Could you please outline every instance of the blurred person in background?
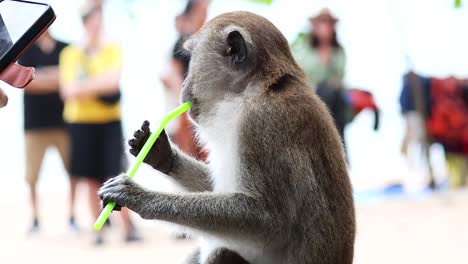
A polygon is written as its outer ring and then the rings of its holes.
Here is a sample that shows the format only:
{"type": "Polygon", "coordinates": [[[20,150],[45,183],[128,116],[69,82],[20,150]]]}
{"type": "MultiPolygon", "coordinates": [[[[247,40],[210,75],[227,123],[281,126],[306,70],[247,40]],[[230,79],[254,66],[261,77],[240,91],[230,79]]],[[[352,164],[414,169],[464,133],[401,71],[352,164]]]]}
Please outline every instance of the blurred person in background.
{"type": "Polygon", "coordinates": [[[425,161],[429,174],[429,188],[436,189],[437,185],[432,166],[430,148],[433,143],[441,144],[445,153],[446,166],[449,174],[448,183],[450,188],[459,188],[468,185],[468,81],[464,79],[458,79],[454,77],[441,78],[432,76],[422,76],[410,70],[403,77],[403,84],[400,95],[400,107],[406,122],[406,127],[401,149],[402,154],[411,161],[414,159],[413,155],[419,155],[419,151],[414,154],[409,150],[410,146],[422,146],[425,161]]]}
{"type": "Polygon", "coordinates": [[[345,52],[338,41],[335,26],[338,20],[331,12],[328,8],[323,8],[315,15],[309,19],[311,30],[299,34],[292,44],[292,51],[295,58],[299,65],[304,71],[307,77],[316,89],[317,94],[328,106],[335,120],[335,123],[344,143],[344,130],[346,122],[348,109],[345,101],[344,90],[345,58],[345,52]]]}
{"type": "MultiPolygon", "coordinates": [[[[68,44],[55,40],[47,30],[24,54],[19,61],[22,66],[35,67],[35,79],[25,87],[24,100],[25,155],[26,169],[26,180],[29,186],[33,220],[30,232],[37,232],[40,228],[38,212],[38,205],[36,188],[42,163],[46,152],[49,147],[53,147],[58,151],[65,169],[68,171],[69,167],[69,136],[62,116],[63,110],[63,102],[59,94],[59,71],[58,66],[60,53],[68,44]]],[[[69,177],[70,187],[70,202],[69,225],[72,230],[78,230],[74,215],[76,190],[76,182],[74,178],[69,177]]]]}
{"type": "MultiPolygon", "coordinates": [[[[402,113],[405,120],[405,132],[401,147],[401,152],[405,158],[409,161],[412,167],[416,164],[415,160],[422,160],[424,165],[422,168],[427,170],[427,175],[429,178],[428,188],[433,190],[436,189],[436,180],[434,176],[434,171],[431,163],[430,152],[431,140],[425,125],[425,121],[430,114],[431,107],[430,104],[430,85],[431,79],[426,77],[421,76],[410,70],[403,77],[403,84],[401,93],[399,99],[402,113]],[[420,152],[425,153],[422,156],[420,152]],[[416,150],[413,146],[417,146],[416,150]]],[[[408,65],[412,65],[411,64],[408,60],[408,65]]],[[[400,182],[399,186],[403,186],[400,182]]]]}
{"type": "MultiPolygon", "coordinates": [[[[189,0],[183,12],[175,18],[176,27],[179,37],[173,49],[168,71],[165,75],[160,78],[166,90],[167,97],[166,104],[171,110],[179,104],[181,91],[183,82],[187,74],[190,60],[189,56],[183,49],[183,44],[188,38],[202,27],[207,17],[207,12],[209,0],[189,0]]],[[[206,160],[206,154],[197,144],[192,126],[186,113],[175,121],[168,129],[168,133],[170,137],[178,146],[184,152],[198,159],[202,160],[206,160]]]]}
{"type": "Polygon", "coordinates": [[[338,20],[331,12],[328,8],[322,8],[317,14],[309,18],[309,30],[300,33],[291,45],[291,49],[294,56],[299,65],[312,85],[316,90],[317,95],[325,102],[334,117],[335,123],[344,144],[345,144],[345,138],[344,133],[346,124],[352,121],[352,119],[362,111],[367,109],[374,112],[374,130],[377,130],[379,126],[379,110],[372,93],[359,89],[346,89],[344,82],[346,56],[344,50],[338,41],[335,27],[338,20]]]}
{"type": "Polygon", "coordinates": [[[402,88],[400,96],[400,104],[402,112],[406,122],[406,127],[402,145],[402,152],[407,158],[411,158],[409,146],[413,144],[421,145],[425,155],[424,157],[430,177],[429,188],[436,189],[437,185],[432,168],[430,152],[430,146],[434,143],[438,143],[442,145],[445,152],[446,164],[449,174],[448,183],[450,188],[456,189],[468,185],[468,81],[452,77],[444,78],[439,78],[431,76],[421,76],[410,70],[404,75],[402,88]]]}
{"type": "MultiPolygon", "coordinates": [[[[60,68],[61,94],[65,100],[64,117],[69,126],[71,142],[71,157],[70,172],[72,176],[81,179],[85,179],[89,190],[89,203],[94,219],[100,215],[100,203],[97,192],[101,184],[108,179],[117,175],[123,171],[126,163],[123,146],[124,142],[122,131],[120,97],[120,79],[122,60],[122,51],[118,44],[105,42],[102,36],[102,4],[98,1],[87,1],[81,9],[82,20],[85,30],[85,39],[83,45],[72,45],[65,48],[60,55],[60,68]]],[[[127,209],[123,208],[121,214],[125,230],[125,241],[129,242],[139,240],[127,209]]],[[[98,245],[103,243],[102,233],[96,233],[95,243],[98,245]]]]}

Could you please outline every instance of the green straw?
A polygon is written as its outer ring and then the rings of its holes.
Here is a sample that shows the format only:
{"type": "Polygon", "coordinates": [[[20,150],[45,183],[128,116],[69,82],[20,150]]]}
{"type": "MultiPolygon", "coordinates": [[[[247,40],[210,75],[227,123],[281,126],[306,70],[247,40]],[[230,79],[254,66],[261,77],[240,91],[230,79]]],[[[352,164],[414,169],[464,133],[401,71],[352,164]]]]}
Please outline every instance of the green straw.
{"type": "Polygon", "coordinates": [[[460,8],[462,5],[462,0],[455,0],[455,6],[456,8],[460,8]]]}
{"type": "Polygon", "coordinates": [[[273,2],[273,0],[248,0],[246,1],[262,4],[271,5],[273,2]]]}
{"type": "MultiPolygon", "coordinates": [[[[161,121],[158,128],[156,132],[152,133],[137,156],[134,163],[129,169],[126,174],[131,179],[132,179],[139,167],[143,162],[148,153],[152,147],[163,130],[171,120],[182,114],[190,109],[193,103],[186,102],[166,115],[161,121]]],[[[116,205],[115,201],[107,204],[94,224],[93,228],[98,231],[101,230],[104,224],[110,215],[116,205]]]]}

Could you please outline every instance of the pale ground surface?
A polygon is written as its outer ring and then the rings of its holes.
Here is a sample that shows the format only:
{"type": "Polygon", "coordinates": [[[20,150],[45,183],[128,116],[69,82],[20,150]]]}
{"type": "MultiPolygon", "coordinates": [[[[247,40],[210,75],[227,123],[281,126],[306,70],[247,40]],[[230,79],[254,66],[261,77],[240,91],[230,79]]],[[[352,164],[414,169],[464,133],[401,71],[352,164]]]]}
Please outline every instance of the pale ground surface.
{"type": "MultiPolygon", "coordinates": [[[[122,241],[118,218],[114,218],[114,226],[107,236],[107,244],[101,248],[91,246],[90,223],[85,201],[79,203],[79,220],[85,232],[78,234],[70,233],[65,226],[66,202],[63,195],[43,195],[42,204],[43,228],[42,233],[32,236],[26,235],[26,228],[30,222],[27,201],[21,196],[3,199],[0,232],[0,263],[145,263],[182,263],[194,247],[195,241],[174,241],[166,229],[155,223],[138,220],[141,232],[145,237],[145,243],[125,245],[122,241]]],[[[468,191],[441,194],[431,197],[407,200],[395,200],[376,205],[359,206],[357,211],[358,221],[358,231],[355,263],[366,264],[423,263],[427,264],[452,263],[468,263],[468,191]]]]}

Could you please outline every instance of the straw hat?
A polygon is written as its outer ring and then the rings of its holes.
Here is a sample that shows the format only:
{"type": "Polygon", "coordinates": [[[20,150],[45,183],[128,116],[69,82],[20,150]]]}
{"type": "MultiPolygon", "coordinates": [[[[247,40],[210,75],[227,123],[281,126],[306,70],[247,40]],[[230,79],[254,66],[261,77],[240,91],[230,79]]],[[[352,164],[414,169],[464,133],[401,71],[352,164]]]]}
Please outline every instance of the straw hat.
{"type": "Polygon", "coordinates": [[[308,19],[313,22],[317,22],[320,19],[328,19],[332,22],[334,23],[338,22],[338,18],[334,15],[328,7],[323,7],[325,8],[321,8],[318,12],[316,12],[308,19]]]}

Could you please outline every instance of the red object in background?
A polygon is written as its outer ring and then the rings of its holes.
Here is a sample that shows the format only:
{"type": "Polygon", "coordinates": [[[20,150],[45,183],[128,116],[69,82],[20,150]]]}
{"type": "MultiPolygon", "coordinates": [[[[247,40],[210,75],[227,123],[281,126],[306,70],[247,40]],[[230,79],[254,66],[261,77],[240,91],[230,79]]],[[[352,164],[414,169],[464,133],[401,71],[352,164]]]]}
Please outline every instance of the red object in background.
{"type": "Polygon", "coordinates": [[[468,154],[468,105],[463,96],[463,87],[457,79],[453,78],[440,79],[432,78],[430,90],[432,102],[431,109],[431,115],[426,122],[427,130],[433,141],[442,143],[447,150],[446,151],[464,154],[468,154]]]}
{"type": "Polygon", "coordinates": [[[358,115],[361,112],[366,109],[373,110],[375,117],[374,126],[374,130],[377,130],[379,126],[379,110],[377,105],[372,94],[367,91],[359,89],[347,89],[346,92],[347,100],[350,105],[353,112],[353,117],[358,115]]]}
{"type": "Polygon", "coordinates": [[[359,114],[362,110],[366,109],[370,109],[374,111],[378,109],[372,94],[370,92],[358,89],[348,89],[347,91],[348,99],[351,104],[353,111],[355,115],[359,114]]]}

